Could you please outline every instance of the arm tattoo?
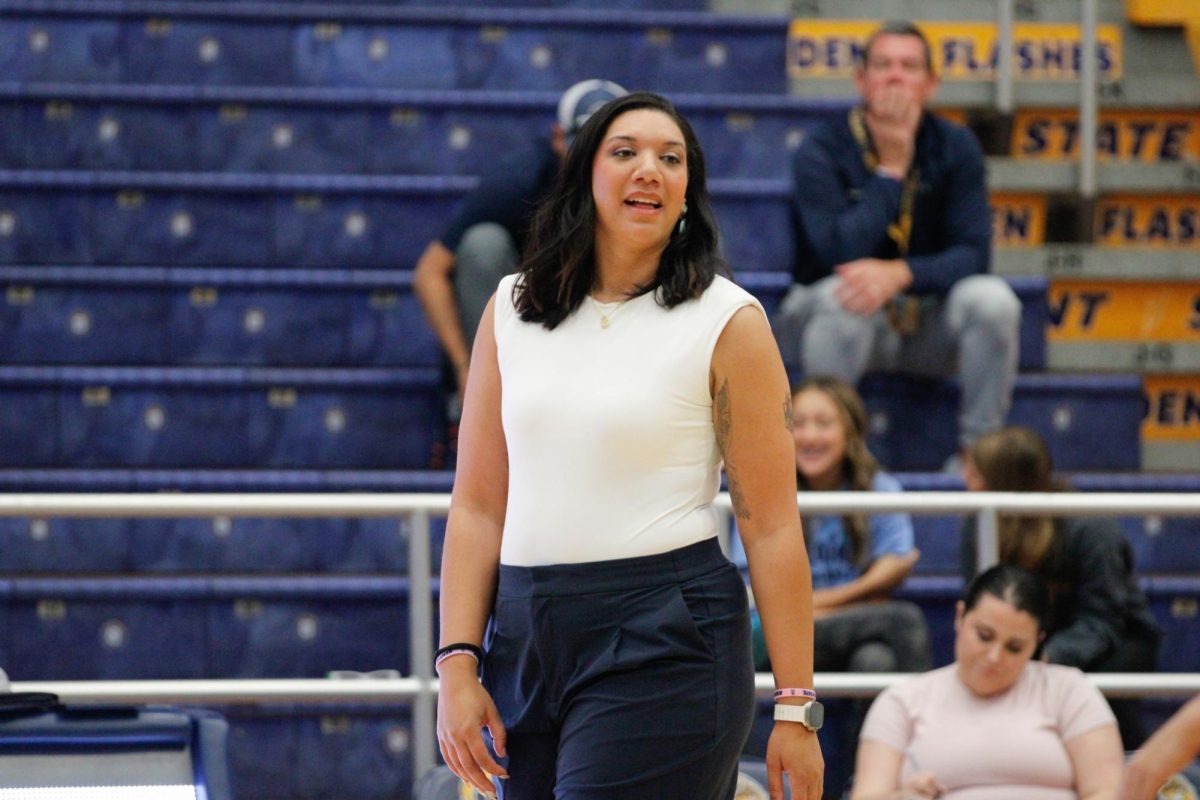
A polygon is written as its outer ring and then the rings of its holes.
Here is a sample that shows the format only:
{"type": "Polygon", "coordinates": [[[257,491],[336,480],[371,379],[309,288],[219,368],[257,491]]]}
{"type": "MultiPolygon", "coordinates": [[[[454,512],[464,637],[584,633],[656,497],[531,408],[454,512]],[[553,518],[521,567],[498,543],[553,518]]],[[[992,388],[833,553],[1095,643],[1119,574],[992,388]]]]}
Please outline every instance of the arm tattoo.
{"type": "Polygon", "coordinates": [[[727,378],[717,392],[715,406],[716,413],[715,426],[715,432],[718,445],[722,453],[726,457],[725,466],[727,482],[736,517],[743,520],[750,519],[751,513],[745,502],[738,480],[727,458],[731,442],[732,424],[731,403],[727,378]]]}
{"type": "Polygon", "coordinates": [[[790,393],[785,397],[784,404],[784,417],[786,429],[791,432],[793,428],[793,411],[790,393]]]}

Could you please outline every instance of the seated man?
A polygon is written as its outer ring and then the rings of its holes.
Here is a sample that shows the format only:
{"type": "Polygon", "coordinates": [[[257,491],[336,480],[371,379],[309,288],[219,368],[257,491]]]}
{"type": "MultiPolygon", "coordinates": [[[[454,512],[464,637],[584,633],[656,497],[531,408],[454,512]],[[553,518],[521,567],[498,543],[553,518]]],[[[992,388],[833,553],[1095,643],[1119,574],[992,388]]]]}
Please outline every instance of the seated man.
{"type": "Polygon", "coordinates": [[[863,102],[844,118],[811,132],[793,156],[793,218],[797,247],[793,287],[781,305],[774,325],[785,363],[802,365],[807,375],[834,375],[854,385],[868,369],[940,376],[957,374],[962,390],[959,423],[959,450],[1006,421],[1017,368],[1020,303],[1005,281],[989,274],[991,225],[981,147],[970,132],[924,110],[938,86],[926,37],[910,22],[885,23],[868,41],[854,80],[863,102]]]}
{"type": "Polygon", "coordinates": [[[466,383],[471,347],[484,308],[502,277],[516,271],[527,229],[537,205],[556,179],[571,138],[596,108],[627,92],[615,83],[594,79],[576,83],[562,95],[557,110],[557,122],[551,127],[549,140],[539,137],[531,139],[528,147],[486,170],[478,187],[466,198],[439,238],[430,242],[415,266],[413,287],[453,371],[459,399],[466,383]]]}

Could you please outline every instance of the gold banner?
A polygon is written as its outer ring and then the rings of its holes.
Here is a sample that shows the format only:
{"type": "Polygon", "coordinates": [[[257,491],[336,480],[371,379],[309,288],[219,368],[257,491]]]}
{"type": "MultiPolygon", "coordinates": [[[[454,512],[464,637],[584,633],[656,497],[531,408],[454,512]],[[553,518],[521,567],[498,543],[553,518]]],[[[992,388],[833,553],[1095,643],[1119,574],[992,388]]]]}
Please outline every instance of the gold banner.
{"type": "MultiPolygon", "coordinates": [[[[1097,126],[1096,151],[1101,161],[1126,161],[1161,162],[1200,159],[1200,113],[1169,111],[1121,111],[1101,113],[1097,126]]],[[[1012,155],[1020,159],[1077,159],[1079,155],[1079,128],[1077,112],[1065,110],[1037,111],[1019,111],[1015,116],[1011,149],[1012,155]]]]}
{"type": "Polygon", "coordinates": [[[1149,375],[1144,378],[1144,389],[1147,402],[1146,416],[1143,421],[1141,434],[1143,441],[1166,441],[1197,440],[1197,457],[1200,458],[1200,376],[1183,376],[1149,375]]]}
{"type": "Polygon", "coordinates": [[[1094,239],[1097,244],[1110,247],[1199,248],[1200,244],[1200,196],[1175,196],[1116,195],[1102,198],[1096,204],[1094,223],[1094,239]]]}
{"type": "Polygon", "coordinates": [[[1200,282],[1115,282],[1060,280],[1051,282],[1048,293],[1049,318],[1048,341],[1143,341],[1200,343],[1200,282]]]}
{"type": "MultiPolygon", "coordinates": [[[[787,71],[790,79],[851,77],[866,40],[880,25],[875,20],[817,20],[797,17],[790,24],[787,53],[787,71]]],[[[930,21],[916,23],[930,40],[935,68],[944,80],[989,80],[994,78],[998,54],[996,25],[991,23],[930,21]]],[[[1051,23],[1019,23],[1014,26],[1012,67],[1018,79],[1078,80],[1082,58],[1080,29],[1078,25],[1051,23]]],[[[1123,72],[1122,35],[1117,25],[1099,25],[1097,29],[1097,69],[1102,82],[1121,79],[1123,72]]]]}
{"type": "Polygon", "coordinates": [[[1183,25],[1190,19],[1200,17],[1200,9],[1195,0],[1126,0],[1126,14],[1129,20],[1136,25],[1174,27],[1183,25]]]}
{"type": "Polygon", "coordinates": [[[1046,199],[1044,195],[1024,194],[992,193],[989,199],[992,218],[993,242],[994,247],[1031,247],[1043,245],[1045,239],[1046,199]]]}

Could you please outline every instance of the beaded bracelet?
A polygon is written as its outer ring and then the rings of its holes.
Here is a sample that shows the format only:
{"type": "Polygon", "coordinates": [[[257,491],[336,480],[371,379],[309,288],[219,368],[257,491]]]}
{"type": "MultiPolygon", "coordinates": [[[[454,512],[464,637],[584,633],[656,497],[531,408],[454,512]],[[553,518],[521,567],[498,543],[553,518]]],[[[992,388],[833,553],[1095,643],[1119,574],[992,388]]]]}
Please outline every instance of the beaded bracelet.
{"type": "Polygon", "coordinates": [[[803,697],[811,700],[815,700],[817,696],[815,690],[804,688],[784,688],[778,689],[774,692],[774,699],[778,700],[782,698],[795,697],[803,697]]]}
{"type": "Polygon", "coordinates": [[[460,643],[462,642],[448,645],[439,649],[435,652],[434,663],[434,667],[435,671],[442,661],[452,656],[463,654],[471,655],[479,665],[483,659],[483,651],[479,646],[469,643],[460,643]]]}

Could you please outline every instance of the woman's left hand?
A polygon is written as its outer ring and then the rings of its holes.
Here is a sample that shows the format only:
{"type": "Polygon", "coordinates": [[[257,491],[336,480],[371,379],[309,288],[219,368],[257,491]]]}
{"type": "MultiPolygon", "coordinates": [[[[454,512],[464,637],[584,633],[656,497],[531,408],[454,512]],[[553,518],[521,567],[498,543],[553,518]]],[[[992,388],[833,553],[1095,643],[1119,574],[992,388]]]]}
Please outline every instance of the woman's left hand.
{"type": "Polygon", "coordinates": [[[792,800],[820,800],[823,793],[824,763],[816,733],[809,730],[798,722],[782,721],[775,723],[767,745],[766,760],[768,768],[768,789],[772,800],[783,800],[783,774],[787,773],[790,778],[792,800]]]}

